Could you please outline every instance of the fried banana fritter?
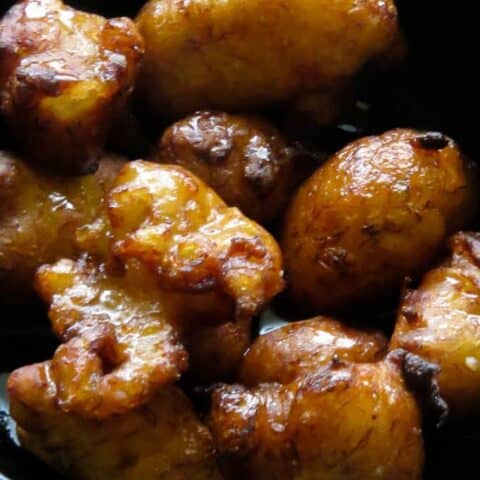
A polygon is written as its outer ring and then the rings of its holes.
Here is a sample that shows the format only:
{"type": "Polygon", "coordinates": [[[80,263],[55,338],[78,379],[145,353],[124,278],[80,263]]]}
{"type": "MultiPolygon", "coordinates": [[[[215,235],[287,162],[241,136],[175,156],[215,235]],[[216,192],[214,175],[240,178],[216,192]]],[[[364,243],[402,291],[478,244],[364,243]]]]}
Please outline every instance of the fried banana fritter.
{"type": "Polygon", "coordinates": [[[137,25],[145,40],[146,45],[145,64],[139,79],[141,93],[149,107],[158,115],[176,116],[204,108],[212,108],[229,111],[243,111],[274,103],[294,100],[297,95],[333,86],[356,73],[367,60],[388,50],[398,37],[397,14],[393,0],[285,0],[273,2],[266,0],[228,0],[220,2],[213,0],[150,0],[137,17],[137,25]]]}
{"type": "Polygon", "coordinates": [[[81,225],[94,221],[103,207],[103,199],[124,162],[123,158],[111,156],[102,158],[99,168],[94,175],[75,178],[63,178],[51,175],[28,166],[23,160],[16,156],[5,152],[0,152],[0,297],[4,302],[19,303],[33,293],[32,285],[35,272],[40,265],[53,262],[60,258],[73,258],[79,253],[75,241],[75,232],[81,225]]]}
{"type": "Polygon", "coordinates": [[[143,55],[143,42],[132,21],[126,18],[107,19],[73,9],[65,5],[59,0],[23,0],[13,6],[0,22],[0,111],[5,117],[19,145],[34,163],[65,173],[81,173],[90,172],[96,168],[110,127],[118,111],[123,108],[133,87],[137,71],[143,55]]]}
{"type": "MultiPolygon", "coordinates": [[[[49,380],[55,387],[57,404],[62,410],[91,418],[105,418],[114,414],[123,413],[146,402],[156,387],[175,382],[187,367],[187,354],[180,340],[174,321],[167,314],[156,279],[139,267],[128,265],[122,273],[109,272],[85,261],[62,260],[51,266],[43,266],[37,274],[37,287],[41,295],[50,305],[49,316],[55,333],[64,342],[56,351],[51,363],[45,366],[49,380]]],[[[29,366],[17,371],[16,375],[20,382],[25,374],[28,380],[29,366]]]]}
{"type": "Polygon", "coordinates": [[[188,399],[176,386],[162,388],[146,405],[122,415],[112,417],[102,422],[83,419],[73,414],[65,413],[57,406],[55,391],[49,378],[49,367],[45,363],[29,366],[22,375],[12,374],[8,384],[12,414],[17,421],[19,438],[24,446],[55,469],[65,473],[69,478],[81,480],[178,480],[182,479],[201,480],[221,480],[215,464],[212,440],[207,428],[198,420],[188,399]]]}
{"type": "Polygon", "coordinates": [[[291,295],[300,309],[308,306],[312,310],[334,310],[355,304],[376,301],[399,288],[405,276],[422,274],[438,254],[448,235],[465,226],[472,216],[478,203],[474,188],[477,181],[477,172],[472,163],[462,155],[455,142],[436,132],[422,133],[411,130],[396,129],[377,136],[363,138],[348,145],[327,161],[300,189],[289,206],[283,236],[283,250],[291,295]]]}
{"type": "Polygon", "coordinates": [[[232,115],[225,113],[201,111],[173,124],[163,135],[152,157],[153,161],[170,164],[178,164],[189,170],[203,180],[219,194],[227,204],[238,207],[245,215],[261,223],[267,223],[278,217],[285,209],[289,199],[300,182],[313,172],[314,167],[313,156],[298,148],[288,145],[279,131],[265,120],[255,117],[232,115]]]}
{"type": "Polygon", "coordinates": [[[347,364],[337,361],[327,367],[305,375],[287,385],[264,383],[249,390],[241,385],[222,386],[214,392],[212,409],[209,423],[219,455],[220,463],[226,479],[313,480],[319,479],[358,480],[380,479],[391,480],[412,480],[421,478],[424,457],[420,412],[414,397],[405,387],[397,351],[381,363],[347,364]]]}
{"type": "Polygon", "coordinates": [[[180,166],[160,165],[137,160],[128,164],[123,168],[108,196],[108,212],[115,241],[114,252],[120,259],[136,259],[156,274],[162,288],[187,293],[221,292],[234,302],[237,318],[249,317],[257,312],[275,295],[283,288],[281,252],[273,237],[257,224],[243,216],[237,208],[228,208],[219,197],[199,179],[180,166]]]}
{"type": "Polygon", "coordinates": [[[247,386],[253,386],[263,383],[276,383],[287,384],[304,375],[330,363],[334,359],[342,361],[356,362],[361,363],[379,361],[387,352],[387,340],[381,332],[365,332],[348,327],[337,321],[327,317],[318,317],[304,321],[291,323],[257,338],[245,355],[240,372],[240,381],[247,386]]]}
{"type": "Polygon", "coordinates": [[[464,415],[477,410],[480,397],[480,234],[467,232],[454,235],[450,242],[451,256],[439,266],[426,274],[418,287],[404,292],[391,345],[395,348],[400,347],[408,350],[440,366],[440,373],[438,379],[441,393],[447,402],[452,412],[457,415],[464,415]]]}
{"type": "Polygon", "coordinates": [[[112,415],[126,412],[145,403],[162,386],[176,381],[187,368],[186,345],[194,358],[201,362],[191,374],[200,376],[201,368],[209,370],[205,377],[216,381],[215,375],[227,375],[237,366],[250,340],[249,321],[283,286],[280,251],[274,239],[262,228],[242,215],[238,209],[230,208],[209,188],[192,174],[177,166],[168,166],[138,161],[125,164],[106,195],[98,218],[91,224],[79,227],[75,235],[79,248],[86,253],[77,260],[61,260],[55,264],[41,267],[37,275],[37,290],[50,307],[49,313],[55,332],[64,343],[58,348],[49,367],[49,377],[55,386],[58,406],[66,412],[73,412],[86,418],[104,419],[112,415]]]}

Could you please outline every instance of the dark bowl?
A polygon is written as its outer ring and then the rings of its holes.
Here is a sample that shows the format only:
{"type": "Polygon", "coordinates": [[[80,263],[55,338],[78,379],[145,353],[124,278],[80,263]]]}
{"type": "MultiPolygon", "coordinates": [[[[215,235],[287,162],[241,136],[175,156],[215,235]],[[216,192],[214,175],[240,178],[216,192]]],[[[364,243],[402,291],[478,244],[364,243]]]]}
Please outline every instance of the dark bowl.
{"type": "MultiPolygon", "coordinates": [[[[397,127],[413,127],[441,131],[455,138],[472,159],[480,159],[480,136],[477,132],[478,94],[479,76],[474,47],[477,43],[478,9],[471,0],[458,0],[453,3],[434,0],[397,0],[402,25],[410,47],[409,59],[400,67],[386,74],[366,72],[360,77],[358,84],[358,99],[370,106],[367,113],[354,110],[348,112],[337,126],[321,132],[322,141],[330,142],[332,150],[356,137],[397,127]]],[[[48,358],[52,353],[56,345],[47,320],[41,313],[44,308],[34,304],[18,308],[3,306],[0,328],[0,372],[8,372],[19,366],[48,358]]],[[[447,425],[440,430],[427,432],[427,463],[424,480],[436,480],[443,478],[475,478],[476,457],[471,447],[480,441],[477,420],[470,419],[468,424],[447,425]]],[[[7,412],[4,388],[6,375],[0,377],[0,479],[23,480],[38,478],[59,479],[57,475],[16,445],[13,424],[7,412]]],[[[67,2],[79,7],[107,15],[134,15],[142,5],[142,0],[131,0],[127,2],[84,0],[67,2]]],[[[0,0],[0,14],[14,2],[0,0]]]]}

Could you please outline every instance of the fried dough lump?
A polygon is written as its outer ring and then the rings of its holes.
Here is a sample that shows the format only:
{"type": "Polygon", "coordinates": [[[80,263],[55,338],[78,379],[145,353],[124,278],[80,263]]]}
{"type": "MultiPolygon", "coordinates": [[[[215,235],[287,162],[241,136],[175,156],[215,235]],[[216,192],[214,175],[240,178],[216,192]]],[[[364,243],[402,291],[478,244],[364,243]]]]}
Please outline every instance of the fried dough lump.
{"type": "Polygon", "coordinates": [[[178,164],[189,170],[204,181],[217,192],[228,205],[236,206],[247,216],[263,224],[278,218],[284,211],[296,187],[312,172],[315,165],[312,155],[298,147],[288,144],[277,129],[267,121],[259,117],[234,115],[221,112],[199,111],[175,123],[166,130],[151,157],[155,161],[168,164],[178,164]]]}
{"type": "Polygon", "coordinates": [[[66,178],[52,175],[27,165],[20,157],[6,152],[0,152],[0,294],[3,301],[19,303],[33,293],[32,286],[35,272],[39,266],[53,262],[60,258],[72,258],[78,255],[78,249],[75,242],[75,232],[81,226],[95,220],[103,206],[104,195],[109,189],[124,162],[122,158],[114,156],[103,157],[95,174],[82,177],[66,178]]]}
{"type": "Polygon", "coordinates": [[[137,71],[143,55],[143,42],[133,22],[125,17],[108,20],[99,16],[79,11],[65,5],[59,0],[25,0],[19,2],[10,9],[0,22],[0,111],[5,117],[19,145],[27,156],[35,164],[48,167],[59,173],[87,173],[95,170],[110,127],[118,111],[123,108],[134,84],[137,71]]]}
{"type": "Polygon", "coordinates": [[[474,192],[478,174],[472,162],[465,158],[452,140],[437,132],[422,133],[412,130],[396,129],[377,136],[366,137],[349,144],[328,160],[301,187],[288,208],[283,235],[283,249],[291,296],[299,307],[316,311],[335,310],[358,304],[369,304],[398,290],[405,277],[420,275],[427,269],[439,253],[448,235],[468,224],[478,204],[478,197],[474,192]]]}
{"type": "MultiPolygon", "coordinates": [[[[206,368],[223,376],[232,371],[240,360],[250,338],[250,320],[283,286],[280,251],[274,239],[262,228],[242,215],[239,210],[227,207],[219,197],[200,180],[182,168],[135,161],[124,165],[105,198],[103,213],[92,224],[82,226],[75,236],[85,254],[76,260],[61,260],[54,264],[41,267],[37,275],[37,290],[50,307],[49,315],[56,333],[63,342],[48,365],[49,379],[55,387],[57,406],[67,413],[71,412],[88,419],[102,419],[129,411],[147,402],[158,389],[177,380],[187,367],[187,348],[200,363],[198,369],[206,368]]],[[[28,366],[14,374],[28,383],[28,366]]]]}
{"type": "Polygon", "coordinates": [[[150,0],[139,14],[137,25],[145,40],[146,48],[145,63],[139,81],[140,91],[146,102],[157,115],[177,116],[204,108],[212,108],[229,111],[256,109],[273,103],[290,101],[305,92],[327,89],[353,75],[370,59],[390,49],[398,36],[397,13],[393,1],[365,0],[285,0],[273,2],[265,0],[230,0],[219,2],[215,0],[150,0]]]}
{"type": "Polygon", "coordinates": [[[457,415],[466,415],[477,411],[480,398],[480,237],[479,233],[462,232],[453,236],[450,241],[451,254],[443,263],[426,274],[417,288],[405,290],[398,315],[396,327],[392,339],[392,348],[402,347],[440,366],[440,373],[438,379],[441,393],[447,402],[452,412],[457,415]]]}
{"type": "Polygon", "coordinates": [[[120,259],[136,259],[157,275],[162,288],[187,294],[217,292],[234,302],[236,318],[249,317],[256,313],[276,294],[283,288],[281,252],[273,237],[257,224],[243,216],[238,209],[227,207],[217,194],[191,173],[179,166],[159,165],[142,161],[137,161],[128,164],[123,168],[108,196],[108,215],[110,219],[114,238],[113,251],[120,259]]]}
{"type": "Polygon", "coordinates": [[[263,383],[276,383],[287,384],[308,373],[313,372],[335,360],[362,363],[379,361],[385,356],[387,349],[387,341],[383,333],[363,331],[348,327],[340,322],[328,317],[315,317],[315,318],[298,322],[293,322],[257,338],[246,353],[241,368],[239,377],[241,382],[248,386],[253,386],[263,383]]]}
{"type": "Polygon", "coordinates": [[[336,360],[325,367],[301,376],[287,386],[276,383],[262,383],[250,389],[238,384],[221,386],[214,392],[209,424],[219,456],[219,462],[226,479],[312,480],[322,478],[333,480],[367,480],[371,479],[412,480],[421,478],[424,456],[420,412],[414,397],[406,388],[398,355],[394,353],[379,363],[344,363],[336,360]]]}
{"type": "Polygon", "coordinates": [[[215,464],[213,443],[207,428],[197,419],[189,400],[177,386],[167,386],[159,391],[143,406],[103,421],[86,420],[71,413],[65,413],[56,403],[55,389],[50,380],[49,364],[37,364],[29,367],[22,375],[14,374],[10,377],[8,386],[12,413],[17,422],[20,442],[38,457],[70,478],[81,480],[153,480],[164,479],[221,480],[215,464]]]}

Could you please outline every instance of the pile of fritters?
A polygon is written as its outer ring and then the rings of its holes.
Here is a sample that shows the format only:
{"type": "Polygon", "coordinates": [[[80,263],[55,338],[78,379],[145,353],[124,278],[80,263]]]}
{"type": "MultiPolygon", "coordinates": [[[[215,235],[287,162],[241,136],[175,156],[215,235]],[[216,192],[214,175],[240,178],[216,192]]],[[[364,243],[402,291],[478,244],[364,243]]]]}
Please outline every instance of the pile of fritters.
{"type": "Polygon", "coordinates": [[[0,152],[0,300],[18,306],[36,295],[45,302],[58,345],[50,360],[16,369],[7,382],[12,412],[22,445],[69,478],[83,480],[251,479],[262,480],[421,480],[425,454],[422,427],[427,414],[439,427],[448,414],[457,417],[473,414],[480,399],[480,234],[465,231],[477,210],[478,169],[453,140],[441,133],[399,129],[356,140],[330,156],[289,137],[282,124],[258,113],[268,108],[282,118],[303,114],[315,128],[334,121],[350,98],[354,78],[365,64],[379,68],[400,61],[405,50],[393,0],[225,0],[149,0],[137,17],[108,19],[64,5],[60,0],[20,0],[0,19],[0,112],[12,150],[0,152]],[[270,307],[289,312],[292,321],[255,339],[257,318],[270,307]],[[376,307],[390,301],[400,304],[393,337],[387,339],[388,324],[369,329],[376,307]],[[147,137],[151,152],[143,161],[109,151],[143,144],[147,137]]]}

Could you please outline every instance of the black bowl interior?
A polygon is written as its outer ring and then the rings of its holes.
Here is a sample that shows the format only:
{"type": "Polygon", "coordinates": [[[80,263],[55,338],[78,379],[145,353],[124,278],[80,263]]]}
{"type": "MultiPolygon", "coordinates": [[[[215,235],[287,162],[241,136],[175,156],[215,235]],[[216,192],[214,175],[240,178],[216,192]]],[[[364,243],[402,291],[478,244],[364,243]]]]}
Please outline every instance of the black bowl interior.
{"type": "MultiPolygon", "coordinates": [[[[455,138],[472,159],[480,159],[480,141],[477,124],[479,79],[474,48],[477,42],[477,9],[470,0],[459,0],[453,3],[430,0],[397,0],[402,25],[410,47],[410,53],[406,64],[387,74],[374,74],[366,72],[359,81],[359,100],[369,106],[367,113],[349,112],[336,128],[325,131],[322,138],[328,137],[336,147],[357,136],[381,131],[396,127],[414,127],[441,131],[455,138]]],[[[51,355],[56,344],[41,306],[33,304],[20,309],[3,306],[0,330],[0,372],[8,372],[21,365],[43,360],[51,355]]],[[[480,441],[477,420],[470,420],[467,425],[449,425],[440,431],[427,433],[427,464],[425,474],[425,480],[454,477],[475,478],[476,459],[470,446],[480,441]]],[[[36,478],[60,478],[16,445],[13,425],[7,413],[5,389],[6,375],[0,377],[0,479],[21,480],[36,478]]],[[[73,5],[108,15],[134,15],[142,4],[141,0],[125,2],[84,0],[71,0],[73,5]]],[[[2,0],[0,4],[0,14],[14,2],[2,0]]]]}

